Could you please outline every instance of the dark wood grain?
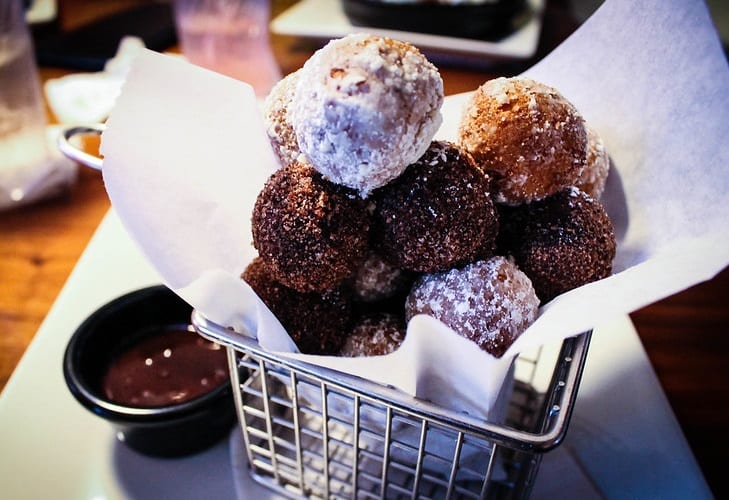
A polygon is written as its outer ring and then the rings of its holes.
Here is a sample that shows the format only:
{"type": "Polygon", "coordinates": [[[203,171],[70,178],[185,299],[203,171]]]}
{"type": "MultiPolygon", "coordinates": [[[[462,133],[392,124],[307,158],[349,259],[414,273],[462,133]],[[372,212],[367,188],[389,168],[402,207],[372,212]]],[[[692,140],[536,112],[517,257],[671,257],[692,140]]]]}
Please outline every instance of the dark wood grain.
{"type": "Polygon", "coordinates": [[[648,355],[688,441],[716,497],[729,498],[729,484],[723,462],[729,442],[729,377],[726,372],[729,359],[729,269],[725,269],[716,278],[630,314],[648,355]]]}

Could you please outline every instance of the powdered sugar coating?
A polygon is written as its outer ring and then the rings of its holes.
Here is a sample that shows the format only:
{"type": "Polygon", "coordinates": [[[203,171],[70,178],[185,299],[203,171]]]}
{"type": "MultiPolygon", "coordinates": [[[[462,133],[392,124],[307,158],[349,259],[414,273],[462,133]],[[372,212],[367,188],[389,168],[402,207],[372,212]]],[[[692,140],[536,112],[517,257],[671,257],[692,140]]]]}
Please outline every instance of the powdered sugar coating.
{"type": "Polygon", "coordinates": [[[294,94],[301,70],[297,70],[281,80],[273,87],[263,103],[263,118],[269,140],[281,166],[287,166],[297,161],[306,161],[299,148],[290,116],[294,94]]]}
{"type": "Polygon", "coordinates": [[[587,125],[587,131],[588,137],[587,148],[586,164],[576,181],[575,186],[596,200],[600,199],[604,190],[609,171],[610,163],[609,156],[602,140],[595,130],[587,125]]]}
{"type": "Polygon", "coordinates": [[[385,261],[382,256],[371,250],[355,275],[352,286],[353,295],[354,299],[364,302],[373,302],[389,298],[401,292],[405,292],[413,280],[412,273],[401,269],[385,261]]]}
{"type": "Polygon", "coordinates": [[[426,314],[434,317],[453,329],[458,334],[473,341],[483,350],[497,357],[501,356],[513,342],[537,317],[539,301],[528,277],[510,260],[499,255],[488,260],[478,261],[462,268],[440,273],[422,276],[415,284],[406,301],[406,316],[408,320],[417,314],[426,314]]]}
{"type": "Polygon", "coordinates": [[[346,338],[340,352],[340,356],[353,357],[384,355],[394,352],[403,342],[406,332],[406,326],[403,318],[391,313],[374,313],[363,315],[356,320],[351,332],[346,338]]]}
{"type": "Polygon", "coordinates": [[[521,77],[493,79],[483,84],[473,95],[464,113],[459,129],[459,144],[472,154],[478,165],[495,179],[495,202],[515,205],[543,198],[575,183],[585,164],[587,151],[587,134],[584,121],[574,106],[555,89],[530,79],[521,77]]]}
{"type": "Polygon", "coordinates": [[[442,121],[440,109],[443,101],[443,83],[437,69],[411,44],[386,38],[362,34],[356,34],[332,41],[313,55],[303,66],[295,92],[295,105],[290,115],[299,146],[314,167],[331,181],[356,189],[364,196],[395,178],[411,163],[418,159],[426,149],[442,121]]]}

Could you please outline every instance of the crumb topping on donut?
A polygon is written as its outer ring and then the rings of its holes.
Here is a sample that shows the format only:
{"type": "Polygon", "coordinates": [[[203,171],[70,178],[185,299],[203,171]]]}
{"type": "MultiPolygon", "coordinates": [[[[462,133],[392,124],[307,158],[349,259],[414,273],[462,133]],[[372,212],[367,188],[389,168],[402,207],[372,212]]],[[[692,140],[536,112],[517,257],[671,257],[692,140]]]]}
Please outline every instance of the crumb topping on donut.
{"type": "Polygon", "coordinates": [[[587,129],[588,137],[587,146],[586,165],[574,185],[596,200],[600,199],[604,190],[609,172],[610,164],[609,156],[602,140],[595,130],[588,126],[587,129]]]}
{"type": "Polygon", "coordinates": [[[459,130],[459,143],[472,154],[478,165],[495,178],[495,202],[515,205],[543,198],[575,183],[585,164],[587,151],[587,136],[584,121],[575,108],[555,89],[526,78],[498,78],[487,82],[477,89],[465,111],[459,130]]]}

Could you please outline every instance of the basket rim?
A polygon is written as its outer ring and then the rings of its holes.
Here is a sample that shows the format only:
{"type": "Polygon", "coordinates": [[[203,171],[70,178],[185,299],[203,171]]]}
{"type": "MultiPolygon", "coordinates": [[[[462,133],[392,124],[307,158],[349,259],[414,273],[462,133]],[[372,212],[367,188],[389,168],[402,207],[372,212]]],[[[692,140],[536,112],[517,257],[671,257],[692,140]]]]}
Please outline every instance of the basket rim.
{"type": "Polygon", "coordinates": [[[252,331],[238,332],[220,325],[208,319],[199,310],[193,310],[191,317],[192,325],[201,336],[235,350],[247,353],[282,367],[299,372],[330,385],[338,390],[365,397],[372,401],[387,405],[397,410],[415,417],[430,420],[460,432],[483,437],[497,444],[521,451],[540,453],[548,451],[561,444],[569,425],[585,363],[592,331],[590,330],[563,340],[553,375],[545,395],[542,413],[553,413],[555,418],[545,419],[547,423],[540,432],[531,432],[517,429],[443,407],[434,403],[410,395],[394,387],[384,385],[356,376],[266,350],[259,345],[252,331]]]}

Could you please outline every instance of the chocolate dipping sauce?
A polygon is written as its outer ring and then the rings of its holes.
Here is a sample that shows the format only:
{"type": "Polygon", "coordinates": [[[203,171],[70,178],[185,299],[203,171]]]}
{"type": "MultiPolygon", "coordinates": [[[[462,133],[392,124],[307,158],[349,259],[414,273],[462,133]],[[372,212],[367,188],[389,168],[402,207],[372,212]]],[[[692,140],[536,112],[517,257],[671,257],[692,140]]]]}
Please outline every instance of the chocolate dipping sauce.
{"type": "Polygon", "coordinates": [[[102,387],[105,394],[110,400],[120,404],[138,407],[160,407],[187,401],[202,395],[218,386],[228,378],[226,355],[225,351],[221,346],[206,340],[183,326],[175,326],[144,338],[112,361],[102,381],[102,387]]]}

